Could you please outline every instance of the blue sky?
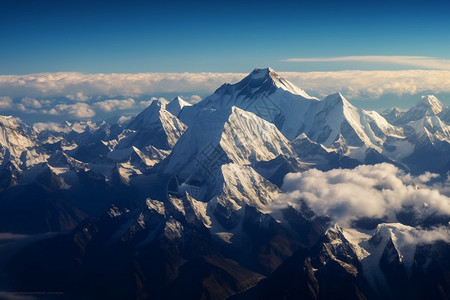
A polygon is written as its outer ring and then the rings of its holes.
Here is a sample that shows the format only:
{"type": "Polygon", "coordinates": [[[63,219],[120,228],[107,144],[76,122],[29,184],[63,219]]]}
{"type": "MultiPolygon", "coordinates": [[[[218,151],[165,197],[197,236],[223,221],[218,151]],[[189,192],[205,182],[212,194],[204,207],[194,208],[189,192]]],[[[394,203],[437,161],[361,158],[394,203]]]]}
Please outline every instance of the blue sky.
{"type": "Polygon", "coordinates": [[[361,62],[285,62],[290,58],[331,57],[379,55],[394,56],[423,56],[450,59],[450,4],[446,1],[237,1],[69,1],[48,1],[0,0],[0,74],[19,74],[74,71],[87,73],[142,72],[247,72],[258,66],[270,66],[281,71],[320,71],[354,69],[405,69],[402,65],[361,62]]]}
{"type": "Polygon", "coordinates": [[[32,122],[45,120],[60,121],[67,119],[102,119],[114,116],[128,117],[142,110],[152,97],[170,99],[179,94],[189,101],[196,102],[210,94],[225,82],[237,82],[256,67],[271,67],[312,95],[321,98],[338,91],[359,107],[378,110],[394,106],[408,108],[424,94],[436,94],[443,103],[450,106],[450,3],[446,1],[344,1],[271,1],[263,0],[235,1],[142,1],[0,0],[0,114],[10,114],[32,122]]]}

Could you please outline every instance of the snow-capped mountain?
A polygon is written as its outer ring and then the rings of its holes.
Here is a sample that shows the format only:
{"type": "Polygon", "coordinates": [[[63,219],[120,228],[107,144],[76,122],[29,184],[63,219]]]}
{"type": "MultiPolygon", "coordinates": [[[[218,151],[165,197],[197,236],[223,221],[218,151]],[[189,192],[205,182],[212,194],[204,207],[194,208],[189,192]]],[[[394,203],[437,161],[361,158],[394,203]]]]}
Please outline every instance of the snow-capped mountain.
{"type": "Polygon", "coordinates": [[[164,169],[166,173],[175,174],[182,172],[187,172],[195,174],[209,181],[214,178],[222,165],[231,162],[242,165],[250,165],[262,161],[269,161],[280,155],[296,157],[289,142],[273,124],[260,118],[254,114],[233,106],[229,109],[217,110],[204,109],[198,115],[195,123],[193,123],[175,146],[171,154],[167,159],[167,163],[164,169]]]}
{"type": "Polygon", "coordinates": [[[10,116],[0,116],[0,191],[7,189],[18,184],[22,173],[35,166],[46,162],[50,155],[41,146],[33,129],[14,117],[10,116]]]}
{"type": "Polygon", "coordinates": [[[435,96],[431,95],[422,96],[422,97],[414,106],[404,113],[401,117],[396,120],[396,124],[400,124],[403,125],[408,123],[414,121],[421,119],[426,116],[430,116],[437,115],[444,110],[444,106],[435,96]]]}
{"type": "Polygon", "coordinates": [[[450,127],[445,116],[449,112],[435,96],[425,96],[406,113],[395,109],[384,115],[354,107],[340,92],[318,100],[279,76],[273,69],[255,69],[237,84],[225,84],[198,104],[190,105],[178,96],[169,103],[163,100],[155,101],[125,125],[88,121],[30,127],[11,117],[0,117],[0,257],[8,247],[19,249],[4,267],[0,259],[0,289],[23,291],[62,291],[72,298],[210,298],[225,299],[332,298],[351,299],[444,298],[450,295],[450,283],[446,275],[450,271],[449,199],[435,191],[420,189],[421,184],[431,180],[442,180],[435,185],[444,187],[443,176],[450,167],[450,127]],[[355,221],[341,222],[334,219],[350,206],[365,206],[358,192],[347,196],[342,189],[334,190],[329,186],[341,181],[344,186],[354,184],[353,177],[340,174],[341,169],[364,170],[374,177],[355,180],[373,186],[373,191],[382,194],[384,202],[392,202],[395,207],[383,215],[376,203],[372,203],[375,217],[353,216],[355,221]],[[371,172],[358,165],[388,162],[398,168],[398,176],[391,178],[379,170],[371,172]],[[306,174],[315,175],[290,194],[285,192],[283,184],[306,174]],[[2,242],[12,234],[23,236],[23,243],[2,242]],[[35,242],[26,235],[58,232],[35,242]],[[345,196],[350,199],[339,204],[337,200],[345,196]],[[316,205],[324,200],[328,200],[327,205],[316,205]]]}
{"type": "Polygon", "coordinates": [[[188,107],[193,105],[189,103],[184,100],[179,96],[176,96],[171,102],[166,105],[166,110],[170,112],[173,115],[178,117],[181,111],[184,107],[188,107]]]}
{"type": "Polygon", "coordinates": [[[120,141],[120,146],[123,147],[127,145],[134,145],[141,148],[151,145],[159,149],[167,150],[172,149],[180,137],[187,128],[181,121],[166,109],[166,103],[159,100],[153,101],[151,105],[138,115],[128,124],[126,128],[132,131],[127,137],[120,141]]]}
{"type": "Polygon", "coordinates": [[[352,154],[364,162],[364,152],[359,151],[361,146],[368,148],[373,148],[380,152],[386,139],[390,137],[398,139],[404,138],[401,129],[390,124],[380,115],[373,111],[367,111],[356,108],[352,105],[339,93],[331,95],[320,101],[281,77],[271,69],[256,69],[240,82],[232,85],[226,84],[221,87],[212,95],[206,98],[197,105],[185,109],[180,115],[181,120],[189,125],[192,120],[196,122],[203,110],[210,109],[222,111],[234,106],[254,113],[258,116],[276,125],[282,134],[291,141],[305,132],[310,139],[327,147],[339,148],[345,155],[352,154]]]}
{"type": "Polygon", "coordinates": [[[315,105],[307,114],[313,116],[312,122],[305,126],[305,132],[310,139],[329,148],[338,148],[345,154],[356,156],[353,152],[356,147],[356,153],[365,148],[372,148],[381,152],[383,145],[387,138],[392,138],[403,139],[402,130],[390,124],[380,115],[374,111],[367,111],[357,108],[352,105],[339,93],[329,96],[315,105]]]}
{"type": "Polygon", "coordinates": [[[392,107],[394,108],[389,108],[384,110],[381,114],[390,124],[394,124],[398,118],[402,116],[404,112],[404,111],[397,107],[392,107]]]}
{"type": "Polygon", "coordinates": [[[310,106],[319,100],[310,96],[304,91],[296,87],[288,81],[282,78],[270,68],[264,69],[256,69],[241,81],[235,84],[225,84],[215,91],[216,92],[191,108],[186,108],[180,115],[180,119],[188,125],[195,120],[202,110],[207,109],[226,110],[234,106],[247,111],[252,112],[263,119],[276,125],[279,130],[290,140],[301,134],[307,118],[306,113],[310,106]]]}

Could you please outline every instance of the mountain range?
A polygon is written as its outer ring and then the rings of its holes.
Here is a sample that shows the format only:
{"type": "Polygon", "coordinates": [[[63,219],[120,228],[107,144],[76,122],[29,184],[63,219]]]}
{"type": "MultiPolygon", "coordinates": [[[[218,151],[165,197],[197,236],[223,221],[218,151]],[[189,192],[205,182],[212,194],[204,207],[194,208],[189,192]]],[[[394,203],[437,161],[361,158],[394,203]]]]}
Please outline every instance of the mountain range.
{"type": "MultiPolygon", "coordinates": [[[[14,292],[59,292],[73,298],[240,299],[342,298],[349,299],[447,299],[450,295],[450,209],[450,199],[443,195],[434,201],[437,192],[419,184],[420,178],[447,178],[450,167],[450,110],[432,95],[424,96],[406,112],[396,108],[380,113],[355,107],[340,93],[330,95],[321,100],[310,96],[271,69],[256,69],[236,84],[225,84],[199,103],[192,105],[177,97],[171,101],[156,100],[125,125],[86,121],[62,123],[58,130],[38,130],[11,116],[0,116],[0,257],[0,294],[14,296],[14,292]],[[289,176],[315,173],[332,177],[327,184],[351,181],[343,175],[333,175],[336,170],[361,171],[366,165],[375,165],[374,173],[383,168],[397,171],[405,181],[417,177],[417,181],[390,187],[383,179],[371,186],[387,198],[401,185],[406,199],[391,212],[374,216],[354,215],[351,222],[336,219],[347,206],[325,213],[317,208],[309,197],[317,188],[323,197],[330,197],[313,177],[298,189],[302,196],[294,201],[286,199],[289,176]]],[[[330,202],[342,195],[331,195],[330,202]]]]}

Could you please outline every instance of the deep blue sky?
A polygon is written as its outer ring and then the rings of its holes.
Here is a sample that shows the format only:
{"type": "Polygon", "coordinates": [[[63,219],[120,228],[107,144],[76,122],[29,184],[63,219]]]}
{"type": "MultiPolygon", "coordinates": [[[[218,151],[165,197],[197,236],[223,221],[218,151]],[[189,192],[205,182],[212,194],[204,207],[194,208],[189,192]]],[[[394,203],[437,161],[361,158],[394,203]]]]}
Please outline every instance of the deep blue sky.
{"type": "Polygon", "coordinates": [[[450,4],[446,1],[231,1],[71,1],[62,0],[49,1],[0,0],[0,74],[25,74],[43,72],[75,71],[89,73],[140,72],[248,72],[256,66],[270,66],[280,71],[296,71],[362,69],[394,69],[400,66],[339,63],[288,63],[281,60],[294,57],[324,57],[374,55],[428,56],[450,59],[450,4]]]}

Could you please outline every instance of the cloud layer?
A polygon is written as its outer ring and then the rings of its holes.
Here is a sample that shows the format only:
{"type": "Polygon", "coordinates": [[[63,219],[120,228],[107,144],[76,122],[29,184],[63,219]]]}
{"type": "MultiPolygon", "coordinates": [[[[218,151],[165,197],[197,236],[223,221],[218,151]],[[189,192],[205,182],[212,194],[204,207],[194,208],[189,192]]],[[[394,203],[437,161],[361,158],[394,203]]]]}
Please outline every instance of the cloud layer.
{"type": "Polygon", "coordinates": [[[356,99],[361,100],[376,99],[385,94],[406,95],[411,95],[427,93],[437,94],[450,92],[450,71],[438,70],[411,70],[389,71],[366,71],[351,70],[347,71],[325,72],[308,72],[304,73],[294,72],[285,72],[280,74],[305,90],[314,92],[321,97],[340,91],[347,99],[356,99]]]}
{"type": "Polygon", "coordinates": [[[298,206],[304,200],[316,214],[329,216],[333,221],[347,226],[361,217],[374,218],[385,218],[387,222],[397,222],[397,213],[407,210],[419,218],[424,219],[431,216],[440,215],[450,216],[450,198],[432,189],[427,188],[423,183],[435,176],[430,174],[420,177],[415,177],[404,173],[396,167],[390,164],[385,163],[371,166],[367,165],[359,166],[353,170],[339,169],[324,172],[314,169],[301,173],[291,173],[286,176],[282,187],[283,193],[278,204],[298,206]],[[424,185],[418,190],[413,183],[424,185]]]}
{"type": "Polygon", "coordinates": [[[86,101],[93,96],[104,95],[112,97],[121,96],[151,95],[151,94],[180,92],[207,93],[213,91],[226,82],[235,82],[241,79],[246,74],[232,73],[174,73],[104,74],[60,73],[41,73],[43,74],[21,75],[0,75],[0,96],[9,96],[14,98],[33,97],[37,98],[48,97],[66,97],[74,101],[86,101]]]}
{"type": "Polygon", "coordinates": [[[87,104],[85,103],[77,103],[75,104],[59,104],[55,106],[55,108],[50,109],[47,113],[51,115],[59,115],[64,114],[69,115],[75,118],[81,119],[86,118],[90,118],[96,115],[95,111],[87,104]]]}
{"type": "MultiPolygon", "coordinates": [[[[160,73],[118,74],[45,73],[29,75],[0,75],[0,102],[4,106],[8,105],[4,97],[17,98],[41,98],[64,97],[73,101],[84,102],[95,96],[107,96],[111,98],[119,96],[134,97],[140,95],[149,95],[161,93],[178,93],[209,94],[226,82],[233,83],[238,81],[248,74],[240,73],[160,73]]],[[[450,71],[442,70],[412,70],[390,71],[362,71],[353,70],[349,71],[319,72],[280,72],[279,74],[305,90],[324,96],[339,91],[344,92],[345,96],[351,99],[357,97],[377,98],[384,94],[415,94],[423,92],[443,93],[450,92],[450,71]]]]}
{"type": "Polygon", "coordinates": [[[111,99],[103,101],[97,102],[94,105],[104,112],[110,112],[118,110],[124,110],[133,108],[135,104],[135,100],[133,98],[129,98],[124,100],[111,99]]]}
{"type": "MultiPolygon", "coordinates": [[[[184,99],[192,103],[200,101],[202,97],[209,94],[226,82],[233,83],[237,82],[247,75],[242,73],[152,73],[130,74],[93,74],[71,73],[44,73],[27,75],[0,75],[0,111],[17,112],[36,115],[43,114],[71,118],[91,118],[95,116],[103,118],[109,114],[113,115],[117,110],[129,115],[140,111],[150,103],[152,99],[144,100],[145,96],[164,94],[171,94],[187,95],[184,99]]],[[[351,100],[375,100],[386,94],[405,95],[450,93],[450,71],[444,70],[367,71],[354,71],[318,72],[279,72],[279,74],[314,96],[321,98],[339,91],[351,100]]],[[[388,106],[401,105],[405,104],[389,103],[388,106]]]]}

